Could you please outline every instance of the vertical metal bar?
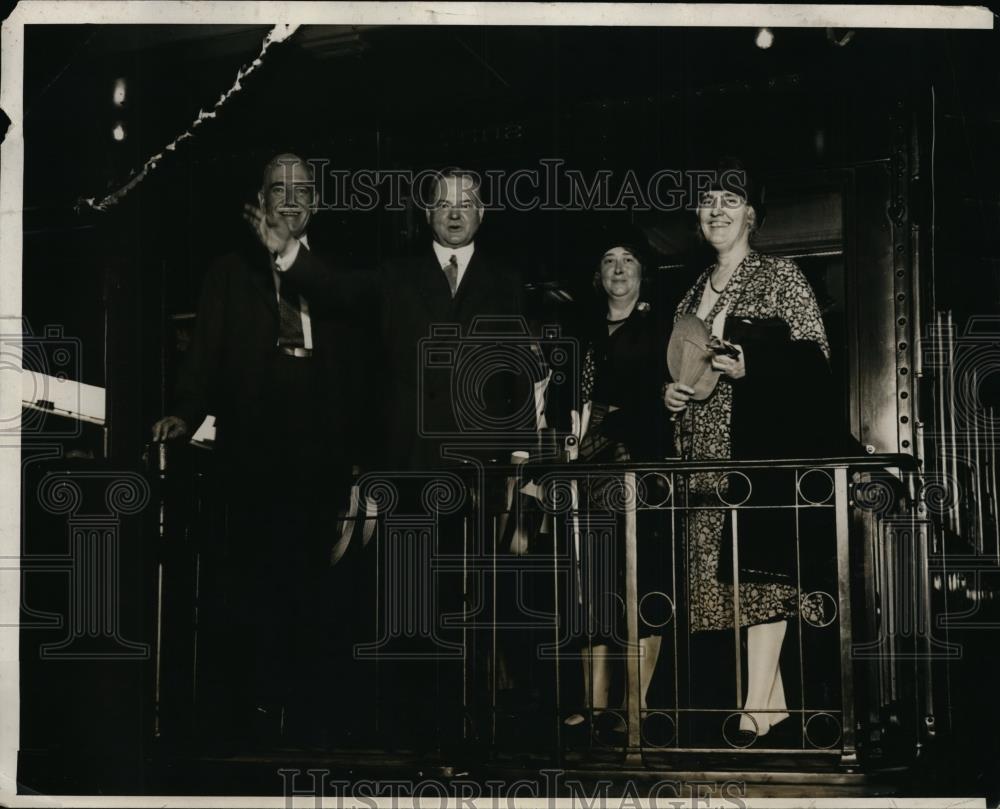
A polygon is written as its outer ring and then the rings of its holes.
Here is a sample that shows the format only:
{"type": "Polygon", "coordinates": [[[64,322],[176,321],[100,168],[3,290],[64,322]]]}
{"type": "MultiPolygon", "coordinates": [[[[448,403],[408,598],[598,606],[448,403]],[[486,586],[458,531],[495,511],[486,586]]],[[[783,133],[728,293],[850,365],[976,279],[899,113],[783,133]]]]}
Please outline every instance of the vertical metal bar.
{"type": "Polygon", "coordinates": [[[981,428],[977,427],[977,432],[980,450],[979,480],[977,484],[982,501],[978,504],[981,515],[982,549],[982,555],[992,555],[993,551],[994,531],[991,525],[994,516],[993,461],[993,426],[991,420],[991,410],[984,408],[980,411],[976,411],[977,426],[983,419],[981,428]]]}
{"type": "MultiPolygon", "coordinates": [[[[375,565],[374,577],[375,585],[373,589],[375,600],[373,612],[374,620],[374,629],[373,638],[378,639],[380,635],[380,608],[382,601],[380,589],[382,585],[381,575],[382,571],[381,556],[384,550],[383,535],[383,529],[385,525],[385,514],[376,522],[374,539],[375,565]]],[[[376,738],[382,729],[381,692],[381,678],[382,672],[380,656],[381,644],[376,643],[374,651],[374,666],[375,670],[374,685],[374,719],[376,738]]]]}
{"type": "MultiPolygon", "coordinates": [[[[912,339],[908,341],[912,360],[911,365],[914,374],[918,379],[922,377],[923,371],[923,360],[921,346],[918,342],[923,330],[923,313],[921,297],[921,266],[920,227],[919,223],[911,223],[910,227],[911,237],[911,275],[912,281],[910,285],[912,302],[910,322],[912,339]]],[[[914,390],[914,399],[919,399],[914,390]]],[[[913,406],[918,406],[916,400],[913,406]]]]}
{"type": "Polygon", "coordinates": [[[992,498],[994,494],[994,485],[992,473],[993,467],[993,454],[992,454],[994,434],[992,419],[992,408],[985,408],[983,412],[984,423],[983,430],[983,487],[987,503],[984,509],[984,526],[990,519],[993,513],[992,506],[992,498]]]}
{"type": "MultiPolygon", "coordinates": [[[[947,342],[947,370],[948,394],[946,400],[946,410],[949,426],[947,443],[951,448],[951,465],[952,479],[956,488],[956,494],[960,492],[957,456],[957,432],[955,418],[954,363],[954,342],[952,313],[947,311],[947,328],[945,338],[947,342]]],[[[956,534],[961,534],[961,498],[956,495],[954,507],[954,530],[956,534]]]]}
{"type": "MultiPolygon", "coordinates": [[[[936,445],[937,466],[936,470],[941,477],[942,483],[950,489],[952,481],[949,480],[949,469],[947,453],[946,425],[945,390],[945,378],[947,371],[945,363],[945,355],[943,333],[943,320],[942,313],[936,311],[934,328],[932,336],[932,345],[936,368],[934,383],[935,400],[934,417],[934,425],[936,445]]],[[[947,521],[950,527],[954,525],[954,505],[948,510],[947,521]]]]}
{"type": "Polygon", "coordinates": [[[972,446],[970,471],[974,478],[972,482],[974,487],[975,495],[975,519],[976,547],[979,554],[983,554],[985,550],[985,519],[986,511],[982,495],[983,464],[981,457],[982,442],[980,432],[980,421],[979,412],[971,407],[973,403],[971,397],[976,396],[978,392],[978,369],[972,369],[972,389],[970,393],[970,405],[969,417],[973,423],[967,427],[970,434],[970,439],[972,446]]]}
{"type": "Polygon", "coordinates": [[[848,491],[846,466],[839,466],[834,469],[837,560],[837,589],[840,638],[840,665],[842,713],[842,742],[841,765],[846,767],[855,766],[858,760],[856,751],[853,670],[853,642],[851,609],[850,554],[848,523],[848,491]]]}
{"type": "Polygon", "coordinates": [[[497,548],[501,538],[498,532],[498,515],[493,515],[491,520],[493,529],[492,566],[491,582],[492,586],[491,632],[490,699],[490,744],[493,749],[496,744],[497,718],[497,673],[499,657],[498,652],[497,607],[497,555],[497,548]]]}
{"type": "MultiPolygon", "coordinates": [[[[941,596],[941,608],[940,613],[945,615],[950,612],[949,605],[950,598],[949,583],[950,573],[948,563],[948,556],[944,551],[945,545],[942,538],[939,553],[938,562],[940,566],[941,596]]],[[[947,718],[947,726],[949,731],[953,728],[951,663],[947,662],[943,666],[944,680],[944,693],[945,697],[944,708],[947,718]]],[[[946,620],[943,627],[945,645],[950,644],[950,637],[951,627],[946,620]]]]}
{"type": "Polygon", "coordinates": [[[579,514],[579,489],[577,480],[573,478],[570,482],[571,512],[571,520],[567,523],[571,527],[572,537],[572,557],[573,575],[577,588],[577,600],[582,606],[584,597],[582,566],[582,553],[579,514]]]}
{"type": "Polygon", "coordinates": [[[637,496],[635,472],[629,471],[624,473],[625,499],[625,574],[628,647],[626,658],[627,666],[627,690],[628,751],[627,762],[640,757],[641,697],[640,656],[642,651],[639,641],[637,568],[637,496]]]}
{"type": "MultiPolygon", "coordinates": [[[[964,427],[964,447],[970,493],[968,499],[970,503],[967,512],[967,537],[978,553],[982,553],[981,532],[977,523],[978,513],[978,498],[972,503],[976,489],[977,459],[975,434],[975,427],[967,422],[964,427]]],[[[957,399],[961,398],[962,392],[959,392],[957,399]]]]}
{"type": "Polygon", "coordinates": [[[901,584],[899,573],[901,569],[899,562],[898,534],[894,532],[886,532],[884,524],[876,514],[875,520],[876,534],[878,538],[882,556],[883,586],[884,594],[882,608],[883,613],[884,637],[886,641],[885,669],[888,688],[885,701],[894,702],[897,698],[897,669],[896,652],[900,642],[900,623],[901,617],[897,608],[901,601],[901,584]]]}
{"type": "MultiPolygon", "coordinates": [[[[114,403],[110,400],[111,378],[111,370],[109,352],[109,342],[111,335],[109,327],[109,317],[110,307],[106,304],[104,308],[103,319],[103,330],[102,341],[103,347],[102,366],[104,370],[104,378],[106,393],[106,401],[105,406],[106,418],[102,430],[102,454],[103,459],[109,459],[111,444],[111,437],[110,432],[113,422],[113,413],[117,408],[112,409],[114,403]]],[[[104,270],[104,301],[108,302],[113,300],[108,280],[109,272],[104,270]]]]}
{"type": "MultiPolygon", "coordinates": [[[[691,486],[692,472],[685,471],[681,473],[683,478],[684,510],[683,531],[684,529],[685,567],[683,579],[685,590],[685,599],[689,604],[693,603],[692,588],[693,548],[691,525],[694,511],[691,502],[691,486]]],[[[678,611],[685,616],[685,647],[684,652],[686,705],[690,707],[692,703],[692,686],[693,676],[692,623],[690,611],[678,611]]],[[[678,742],[683,747],[683,742],[678,728],[678,742]]]]}
{"type": "MultiPolygon", "coordinates": [[[[586,674],[589,689],[585,695],[587,715],[591,722],[592,733],[595,726],[594,701],[594,629],[596,621],[594,614],[595,577],[599,575],[594,558],[596,554],[595,547],[598,543],[596,539],[592,521],[588,518],[586,525],[586,531],[583,535],[579,531],[573,536],[581,541],[577,546],[580,551],[581,564],[585,552],[588,562],[586,566],[586,584],[581,589],[581,613],[585,622],[587,643],[586,674]]],[[[588,476],[584,489],[589,492],[594,484],[588,476]]]]}
{"type": "Polygon", "coordinates": [[[996,434],[996,411],[993,407],[988,410],[989,426],[990,479],[992,491],[991,502],[993,521],[995,545],[995,558],[998,565],[1000,565],[1000,495],[998,495],[997,453],[996,434]]]}
{"type": "Polygon", "coordinates": [[[735,674],[738,710],[742,710],[744,701],[742,687],[742,673],[741,620],[739,582],[738,529],[738,517],[736,508],[731,508],[732,528],[732,580],[734,627],[735,674]]]}
{"type": "Polygon", "coordinates": [[[924,320],[921,299],[921,289],[922,283],[921,270],[920,227],[918,223],[911,223],[911,277],[910,292],[913,303],[911,310],[911,338],[908,342],[911,365],[915,382],[911,385],[910,408],[914,432],[913,441],[916,458],[921,462],[926,464],[925,432],[923,398],[922,394],[926,388],[924,380],[923,357],[921,338],[924,320]]]}
{"type": "Polygon", "coordinates": [[[674,741],[679,747],[680,743],[680,691],[679,682],[678,659],[680,648],[680,640],[678,636],[679,624],[679,600],[677,574],[677,533],[676,502],[677,498],[676,477],[672,472],[669,478],[670,488],[670,527],[669,540],[671,544],[670,562],[671,566],[671,579],[673,610],[672,622],[674,639],[672,667],[673,671],[674,699],[674,741]]]}
{"type": "MultiPolygon", "coordinates": [[[[923,717],[918,716],[919,728],[925,732],[933,726],[933,718],[935,712],[933,670],[931,663],[931,657],[933,642],[933,630],[929,565],[930,564],[927,532],[929,525],[926,520],[918,520],[915,512],[911,511],[911,515],[917,552],[918,596],[916,628],[918,641],[921,641],[922,652],[919,656],[921,667],[920,673],[924,692],[923,697],[923,717]]],[[[923,746],[918,735],[918,751],[923,746]]],[[[914,477],[911,473],[908,477],[912,482],[914,477]]]]}
{"type": "Polygon", "coordinates": [[[467,513],[463,516],[462,529],[462,659],[462,709],[463,713],[461,721],[462,727],[462,738],[467,739],[471,729],[467,720],[470,711],[468,682],[471,674],[469,666],[468,643],[469,604],[468,581],[468,537],[469,517],[467,513]]]}
{"type": "Polygon", "coordinates": [[[157,570],[156,603],[155,656],[154,681],[154,702],[153,735],[158,738],[160,733],[162,669],[163,607],[164,556],[166,535],[164,494],[166,477],[166,445],[162,442],[155,447],[157,454],[157,474],[160,490],[159,504],[158,535],[159,542],[157,570]]]}
{"type": "Polygon", "coordinates": [[[922,647],[926,636],[923,631],[922,558],[920,548],[920,538],[917,534],[917,525],[911,510],[908,521],[900,522],[906,530],[896,529],[897,543],[900,547],[901,576],[905,576],[905,592],[908,607],[901,630],[902,637],[913,637],[912,648],[902,650],[904,655],[909,654],[912,659],[913,697],[912,701],[914,717],[913,721],[915,754],[919,754],[922,744],[921,724],[926,712],[922,703],[925,693],[924,665],[927,659],[922,647]]]}
{"type": "Polygon", "coordinates": [[[554,673],[554,695],[555,709],[554,713],[555,731],[555,758],[557,763],[561,762],[563,757],[562,744],[562,717],[561,694],[560,637],[558,563],[558,553],[561,522],[556,508],[552,511],[552,556],[553,610],[555,618],[553,623],[554,673]]]}
{"type": "MultiPolygon", "coordinates": [[[[795,539],[796,571],[795,586],[800,600],[802,597],[801,564],[801,533],[799,505],[800,497],[801,468],[794,471],[793,511],[795,519],[795,539]]],[[[803,638],[803,622],[801,600],[797,612],[796,619],[798,630],[798,653],[801,705],[803,712],[799,715],[800,739],[804,745],[806,708],[805,699],[806,692],[804,671],[803,638]]]]}
{"type": "MultiPolygon", "coordinates": [[[[885,692],[885,669],[883,649],[884,643],[883,636],[885,623],[887,619],[883,605],[885,582],[882,572],[881,543],[877,534],[875,518],[870,510],[857,508],[850,512],[849,519],[854,526],[856,535],[864,539],[860,546],[863,554],[862,571],[864,578],[862,619],[864,627],[865,646],[877,648],[877,659],[867,664],[864,671],[868,694],[866,720],[874,739],[874,730],[882,725],[881,707],[888,701],[885,692]]],[[[857,484],[867,483],[870,479],[870,473],[857,473],[854,478],[857,484]]],[[[830,471],[834,474],[834,481],[836,485],[835,469],[830,471]]]]}
{"type": "Polygon", "coordinates": [[[154,721],[153,734],[155,738],[159,738],[161,730],[160,724],[161,714],[161,689],[162,667],[162,639],[163,633],[162,629],[163,607],[163,585],[164,575],[162,560],[157,566],[156,628],[155,649],[156,660],[155,664],[154,707],[154,721]]]}

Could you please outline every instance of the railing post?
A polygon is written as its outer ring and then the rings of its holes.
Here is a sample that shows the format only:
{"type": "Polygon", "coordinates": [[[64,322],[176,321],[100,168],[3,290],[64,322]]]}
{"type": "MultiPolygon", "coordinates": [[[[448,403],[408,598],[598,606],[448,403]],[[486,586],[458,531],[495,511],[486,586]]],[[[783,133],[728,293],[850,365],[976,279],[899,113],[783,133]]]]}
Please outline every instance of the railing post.
{"type": "Polygon", "coordinates": [[[732,558],[731,567],[732,582],[733,624],[735,671],[736,700],[738,706],[744,706],[744,697],[742,687],[742,675],[743,669],[741,631],[741,612],[739,578],[738,508],[731,508],[730,512],[732,524],[731,551],[732,558]]]}
{"type": "MultiPolygon", "coordinates": [[[[916,717],[917,731],[917,754],[919,758],[925,741],[933,737],[935,732],[934,678],[932,661],[935,655],[933,631],[928,534],[929,523],[917,516],[915,499],[911,513],[913,540],[915,546],[916,596],[916,618],[914,628],[917,643],[915,650],[918,657],[918,692],[924,715],[916,717]]],[[[915,484],[915,475],[909,474],[908,479],[912,490],[915,484]]]]}
{"type": "MultiPolygon", "coordinates": [[[[473,707],[470,695],[474,690],[471,686],[474,675],[470,664],[469,603],[470,596],[469,585],[469,512],[462,514],[462,626],[461,637],[462,659],[462,717],[461,721],[462,729],[462,738],[468,742],[474,735],[474,728],[470,726],[470,719],[473,715],[473,707]]],[[[475,511],[476,506],[474,501],[471,508],[475,511]]],[[[474,500],[476,495],[473,490],[472,495],[474,500]]]]}
{"type": "Polygon", "coordinates": [[[858,762],[855,735],[853,664],[853,644],[851,606],[851,575],[848,521],[848,498],[847,467],[842,465],[834,468],[837,565],[837,586],[840,639],[840,661],[842,717],[842,743],[841,766],[850,769],[856,768],[858,762]]]}
{"type": "Polygon", "coordinates": [[[488,668],[490,679],[489,687],[490,713],[490,738],[489,747],[492,755],[496,755],[497,719],[497,671],[499,655],[497,616],[498,599],[497,594],[498,586],[497,582],[498,572],[498,547],[501,540],[501,534],[498,529],[499,521],[499,516],[495,515],[491,520],[492,529],[491,566],[490,574],[491,596],[490,657],[488,668]]]}
{"type": "MultiPolygon", "coordinates": [[[[560,533],[563,529],[557,511],[553,508],[552,519],[552,550],[551,559],[552,563],[553,609],[554,614],[553,629],[553,647],[554,651],[553,672],[554,704],[555,708],[554,723],[555,759],[557,764],[561,764],[563,759],[563,715],[561,681],[560,617],[559,612],[560,601],[559,578],[559,558],[558,553],[560,533]]],[[[573,524],[572,513],[566,521],[566,526],[570,528],[573,524]]],[[[569,613],[564,620],[569,620],[569,613]]],[[[572,542],[571,535],[567,541],[572,542]]],[[[573,564],[577,559],[573,557],[573,564]]],[[[575,508],[575,503],[570,505],[575,508]]]]}
{"type": "Polygon", "coordinates": [[[625,545],[625,571],[627,632],[628,648],[626,653],[627,673],[627,715],[628,733],[626,759],[626,764],[641,764],[641,695],[640,656],[643,651],[639,642],[638,610],[637,559],[637,493],[635,472],[624,473],[625,545]]]}

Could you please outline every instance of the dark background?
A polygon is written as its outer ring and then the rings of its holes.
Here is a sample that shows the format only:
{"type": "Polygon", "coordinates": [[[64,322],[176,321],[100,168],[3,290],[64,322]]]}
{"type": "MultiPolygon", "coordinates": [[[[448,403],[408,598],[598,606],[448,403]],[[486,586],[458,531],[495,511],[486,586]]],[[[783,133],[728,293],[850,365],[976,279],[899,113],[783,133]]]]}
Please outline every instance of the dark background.
{"type": "MultiPolygon", "coordinates": [[[[898,136],[888,116],[904,101],[924,161],[921,194],[909,204],[930,225],[930,160],[934,162],[935,267],[964,282],[933,285],[938,308],[954,308],[958,320],[998,300],[1000,117],[995,32],[858,30],[843,48],[831,43],[849,32],[820,29],[778,29],[771,49],[756,48],[752,29],[305,27],[267,52],[264,62],[214,120],[206,122],[118,205],[104,214],[74,207],[81,197],[103,197],[189,126],[199,109],[209,109],[259,49],[267,26],[27,26],[24,79],[26,160],[25,179],[24,314],[35,328],[58,322],[83,341],[82,381],[104,386],[109,364],[124,363],[135,371],[123,393],[131,402],[111,446],[131,451],[170,399],[175,338],[169,316],[193,311],[201,278],[210,261],[247,235],[239,210],[257,191],[262,163],[286,148],[342,169],[423,169],[458,164],[477,169],[538,168],[541,158],[560,158],[589,177],[598,169],[612,169],[618,181],[629,168],[642,178],[661,168],[709,168],[718,154],[739,154],[780,192],[780,178],[890,158],[898,136]],[[100,351],[106,331],[127,337],[131,348],[117,358],[100,351]],[[111,103],[115,79],[128,82],[124,108],[111,103]],[[110,134],[119,121],[127,136],[119,143],[110,134]],[[127,311],[114,313],[111,300],[122,300],[127,311]]],[[[511,254],[529,280],[556,280],[584,299],[598,249],[592,233],[617,217],[596,212],[494,211],[478,237],[483,248],[511,254]]],[[[366,267],[427,242],[421,211],[328,212],[319,214],[309,235],[346,265],[366,267]]],[[[673,299],[706,260],[695,252],[688,214],[636,214],[669,270],[659,273],[666,298],[673,299]]],[[[542,307],[536,316],[565,318],[542,307]]]]}
{"type": "MultiPolygon", "coordinates": [[[[200,108],[208,110],[258,52],[268,26],[36,26],[25,27],[24,315],[36,331],[55,323],[81,342],[79,379],[108,389],[107,457],[119,465],[138,465],[151,422],[167,411],[179,340],[172,316],[192,312],[205,268],[238,240],[250,238],[239,209],[257,193],[262,165],[277,151],[293,150],[341,169],[434,168],[455,163],[477,169],[536,168],[541,158],[560,158],[586,175],[603,168],[646,176],[660,168],[710,168],[717,154],[738,154],[771,179],[772,215],[760,237],[798,259],[821,295],[843,379],[845,313],[853,306],[844,284],[844,242],[886,226],[894,200],[876,201],[882,216],[858,221],[847,214],[831,234],[810,235],[802,225],[801,189],[838,200],[837,173],[893,159],[902,142],[920,164],[903,204],[922,228],[926,248],[918,281],[927,311],[951,309],[960,328],[969,315],[998,315],[1000,287],[1000,75],[996,32],[860,30],[841,48],[846,30],[777,29],[771,49],[756,48],[753,29],[304,27],[286,42],[273,46],[240,92],[115,207],[104,214],[76,206],[81,197],[103,197],[189,126],[200,108]],[[124,108],[112,104],[114,81],[128,82],[124,108]],[[111,134],[120,121],[127,136],[119,143],[111,134]]],[[[70,739],[57,767],[40,753],[30,784],[51,790],[141,789],[151,713],[149,671],[115,674],[101,691],[102,670],[91,669],[60,691],[59,677],[36,690],[24,674],[23,748],[43,752],[51,745],[63,699],[79,706],[64,730],[70,739]],[[73,751],[86,748],[85,765],[73,751]]],[[[489,212],[476,243],[515,258],[529,281],[555,281],[584,302],[599,249],[594,234],[615,218],[635,218],[654,242],[658,294],[668,306],[706,261],[693,240],[689,213],[489,212]]],[[[414,250],[429,241],[421,211],[320,213],[309,237],[348,266],[372,267],[387,254],[414,250]]],[[[153,607],[134,577],[127,638],[149,638],[153,607]]],[[[532,315],[575,327],[578,310],[534,297],[532,315]]],[[[974,793],[988,759],[968,756],[974,793]]],[[[990,750],[979,730],[963,735],[973,750],[990,750]]],[[[984,405],[997,403],[992,379],[983,387],[984,405]]],[[[70,664],[43,676],[72,675],[70,664]]],[[[148,558],[129,569],[148,574],[148,558]]],[[[150,525],[129,527],[139,538],[150,525]]]]}

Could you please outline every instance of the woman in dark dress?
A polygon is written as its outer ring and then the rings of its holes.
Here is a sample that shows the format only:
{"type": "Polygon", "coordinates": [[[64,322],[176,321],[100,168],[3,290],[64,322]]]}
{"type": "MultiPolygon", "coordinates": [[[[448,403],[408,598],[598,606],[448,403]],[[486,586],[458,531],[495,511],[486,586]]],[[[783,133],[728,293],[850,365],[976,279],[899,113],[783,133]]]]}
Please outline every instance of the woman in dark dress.
{"type": "MultiPolygon", "coordinates": [[[[834,398],[829,395],[829,345],[814,293],[794,261],[754,252],[749,243],[762,215],[762,205],[740,164],[721,164],[719,175],[737,171],[744,193],[725,183],[701,196],[698,211],[699,230],[718,258],[699,278],[678,305],[676,315],[694,314],[705,322],[712,334],[731,342],[739,351],[739,357],[717,356],[712,365],[722,374],[713,394],[703,401],[692,400],[692,388],[672,381],[665,390],[665,405],[677,415],[676,445],[680,454],[690,459],[812,458],[823,451],[817,440],[834,427],[826,415],[834,398]]],[[[800,612],[810,616],[818,606],[802,598],[793,572],[773,563],[778,556],[794,556],[794,525],[748,512],[740,518],[739,626],[748,626],[747,690],[739,730],[755,739],[789,716],[778,662],[788,620],[800,612]],[[744,570],[743,538],[771,551],[773,558],[744,570]]],[[[702,509],[688,513],[690,625],[693,631],[733,629],[736,623],[730,560],[724,557],[731,544],[725,509],[702,509]]],[[[718,503],[717,474],[695,473],[687,481],[693,502],[718,503]]]]}
{"type": "MultiPolygon", "coordinates": [[[[664,408],[662,393],[666,378],[666,347],[671,321],[641,298],[645,238],[639,230],[628,229],[608,237],[593,283],[604,303],[594,323],[583,362],[582,391],[583,412],[579,420],[579,460],[590,462],[641,460],[659,460],[671,451],[669,415],[664,408]]],[[[610,684],[610,648],[621,645],[623,622],[607,621],[591,621],[588,646],[583,651],[584,687],[590,707],[598,711],[607,707],[610,684]]],[[[623,568],[621,531],[611,536],[615,546],[606,553],[596,552],[597,542],[585,552],[584,566],[590,586],[585,586],[592,610],[600,604],[621,619],[625,591],[619,580],[623,568]],[[610,576],[602,568],[600,560],[608,560],[617,568],[610,576]]],[[[639,596],[662,585],[656,562],[665,539],[656,527],[656,512],[640,512],[638,525],[640,566],[639,596]]],[[[657,627],[640,621],[640,702],[644,710],[648,688],[659,656],[661,638],[657,627]]],[[[610,490],[620,489],[620,480],[590,481],[587,497],[590,516],[607,515],[610,490]]],[[[584,721],[578,713],[566,720],[571,725],[584,721]]]]}

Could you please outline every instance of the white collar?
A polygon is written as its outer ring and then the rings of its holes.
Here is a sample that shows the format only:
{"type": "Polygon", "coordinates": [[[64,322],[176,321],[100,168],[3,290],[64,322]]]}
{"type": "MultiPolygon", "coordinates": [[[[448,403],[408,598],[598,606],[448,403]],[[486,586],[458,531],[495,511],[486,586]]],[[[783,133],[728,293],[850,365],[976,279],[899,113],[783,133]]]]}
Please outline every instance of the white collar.
{"type": "Polygon", "coordinates": [[[293,237],[291,240],[291,245],[283,256],[277,256],[273,257],[272,266],[273,271],[277,274],[285,271],[294,264],[300,249],[304,245],[308,250],[308,242],[306,234],[304,233],[299,237],[293,237]]]}
{"type": "Polygon", "coordinates": [[[450,261],[451,256],[455,256],[458,268],[457,275],[457,281],[460,285],[474,252],[474,241],[461,247],[450,247],[440,244],[433,240],[432,244],[440,266],[442,267],[450,261]]]}
{"type": "Polygon", "coordinates": [[[453,247],[442,245],[435,240],[432,243],[434,251],[441,265],[447,264],[450,259],[451,255],[455,255],[460,268],[463,269],[467,266],[474,252],[474,241],[461,247],[453,247]]]}

